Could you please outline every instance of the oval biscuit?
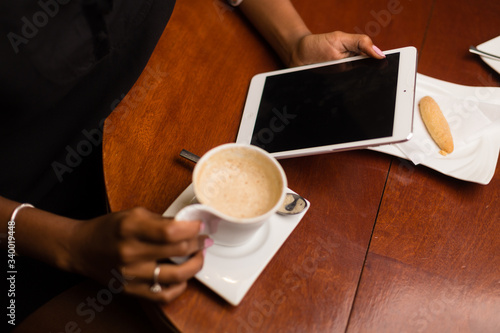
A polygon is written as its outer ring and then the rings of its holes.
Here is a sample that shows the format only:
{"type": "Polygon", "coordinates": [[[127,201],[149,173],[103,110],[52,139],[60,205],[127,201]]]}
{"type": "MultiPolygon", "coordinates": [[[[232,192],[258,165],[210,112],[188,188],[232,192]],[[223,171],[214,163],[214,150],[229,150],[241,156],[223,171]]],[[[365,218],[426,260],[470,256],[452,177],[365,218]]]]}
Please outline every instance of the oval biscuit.
{"type": "Polygon", "coordinates": [[[444,156],[453,152],[454,148],[453,140],[449,125],[439,106],[433,98],[429,96],[425,96],[420,100],[419,105],[420,113],[424,123],[430,135],[441,150],[439,153],[444,156]]]}

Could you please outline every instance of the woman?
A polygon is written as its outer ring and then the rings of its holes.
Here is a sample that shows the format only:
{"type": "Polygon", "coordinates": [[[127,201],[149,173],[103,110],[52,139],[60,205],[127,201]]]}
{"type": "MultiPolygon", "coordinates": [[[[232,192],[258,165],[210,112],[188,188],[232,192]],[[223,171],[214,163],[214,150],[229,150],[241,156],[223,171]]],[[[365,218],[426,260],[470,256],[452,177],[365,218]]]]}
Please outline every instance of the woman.
{"type": "MultiPolygon", "coordinates": [[[[186,289],[186,282],[202,268],[204,250],[213,243],[210,238],[198,235],[204,226],[201,221],[177,222],[140,208],[109,214],[106,210],[101,157],[101,137],[84,129],[99,127],[116,104],[116,96],[124,96],[142,72],[173,10],[174,1],[139,0],[52,0],[30,1],[8,0],[0,5],[0,26],[5,37],[0,44],[1,63],[0,67],[2,111],[0,126],[1,143],[0,190],[0,233],[12,237],[2,242],[7,249],[10,261],[20,273],[16,278],[16,323],[59,292],[79,281],[81,275],[106,284],[113,279],[121,282],[126,293],[157,302],[169,303],[186,289]],[[163,258],[191,255],[190,259],[180,266],[158,261],[163,258]]],[[[368,36],[337,32],[315,35],[310,32],[289,0],[233,0],[272,46],[287,67],[342,58],[361,53],[380,59],[384,56],[368,36]]]]}

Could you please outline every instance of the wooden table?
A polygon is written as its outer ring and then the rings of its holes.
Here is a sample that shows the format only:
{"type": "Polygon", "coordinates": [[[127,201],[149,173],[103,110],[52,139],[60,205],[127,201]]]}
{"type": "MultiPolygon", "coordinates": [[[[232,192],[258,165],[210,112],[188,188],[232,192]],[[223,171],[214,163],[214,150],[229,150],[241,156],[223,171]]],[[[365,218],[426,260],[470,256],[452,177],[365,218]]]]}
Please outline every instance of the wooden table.
{"type": "MultiPolygon", "coordinates": [[[[289,186],[312,202],[311,209],[275,256],[238,306],[234,308],[197,280],[190,281],[188,289],[181,297],[163,308],[151,307],[164,322],[170,322],[183,332],[463,332],[500,332],[500,326],[500,173],[498,169],[490,184],[485,186],[457,180],[422,166],[415,166],[404,160],[372,151],[360,150],[281,161],[289,180],[289,186]]],[[[220,0],[178,0],[174,13],[145,71],[134,87],[106,122],[104,141],[104,168],[110,206],[113,212],[141,205],[161,214],[189,184],[193,165],[178,156],[183,148],[200,155],[217,145],[235,140],[250,78],[257,73],[277,69],[282,66],[271,50],[240,13],[220,0]]],[[[500,76],[474,55],[468,53],[468,45],[476,45],[499,35],[500,2],[493,0],[398,0],[341,1],[337,0],[294,0],[294,4],[313,32],[343,31],[367,33],[382,50],[412,45],[419,50],[419,72],[442,80],[473,86],[500,86],[500,76]]]]}

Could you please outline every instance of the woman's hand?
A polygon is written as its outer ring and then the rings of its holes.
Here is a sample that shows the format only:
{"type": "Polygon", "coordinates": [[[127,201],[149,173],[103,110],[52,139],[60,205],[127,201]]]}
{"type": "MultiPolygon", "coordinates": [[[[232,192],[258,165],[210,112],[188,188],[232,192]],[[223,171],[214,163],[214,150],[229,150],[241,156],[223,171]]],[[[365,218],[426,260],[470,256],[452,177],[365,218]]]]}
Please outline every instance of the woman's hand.
{"type": "Polygon", "coordinates": [[[121,274],[125,292],[154,301],[166,303],[171,301],[182,293],[188,285],[186,281],[192,277],[203,267],[203,250],[214,242],[207,237],[198,234],[204,228],[200,221],[178,221],[167,219],[142,208],[135,208],[128,211],[110,214],[87,221],[79,221],[78,226],[73,229],[69,252],[72,259],[70,269],[94,279],[106,285],[117,271],[121,274]],[[163,261],[160,265],[160,272],[158,279],[162,290],[156,293],[150,290],[154,282],[153,277],[157,262],[175,256],[192,256],[182,264],[178,265],[163,261]]]}
{"type": "Polygon", "coordinates": [[[340,59],[360,54],[367,55],[376,58],[381,59],[386,56],[375,46],[369,36],[362,34],[351,34],[338,31],[322,34],[309,34],[304,36],[297,41],[296,45],[291,54],[290,61],[287,65],[291,67],[340,59]]]}
{"type": "Polygon", "coordinates": [[[239,6],[242,11],[270,44],[286,66],[290,67],[339,59],[359,54],[363,54],[380,59],[384,58],[382,52],[374,46],[370,37],[363,34],[351,34],[337,31],[321,34],[312,34],[293,5],[290,0],[246,0],[239,6]]]}

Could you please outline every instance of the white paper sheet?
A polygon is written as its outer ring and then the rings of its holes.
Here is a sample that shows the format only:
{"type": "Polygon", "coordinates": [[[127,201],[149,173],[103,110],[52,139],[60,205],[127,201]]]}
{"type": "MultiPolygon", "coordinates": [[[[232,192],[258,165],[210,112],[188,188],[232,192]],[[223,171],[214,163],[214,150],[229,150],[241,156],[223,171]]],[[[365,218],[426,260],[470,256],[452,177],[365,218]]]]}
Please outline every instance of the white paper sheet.
{"type": "Polygon", "coordinates": [[[415,164],[421,164],[453,177],[467,181],[483,184],[488,184],[493,176],[496,168],[500,146],[500,88],[494,87],[472,87],[454,84],[418,74],[417,79],[414,113],[414,136],[407,142],[399,144],[382,146],[371,149],[410,160],[415,164]],[[419,113],[418,103],[421,98],[428,95],[435,99],[449,123],[454,141],[455,151],[445,157],[439,154],[440,150],[428,133],[419,113]]]}

